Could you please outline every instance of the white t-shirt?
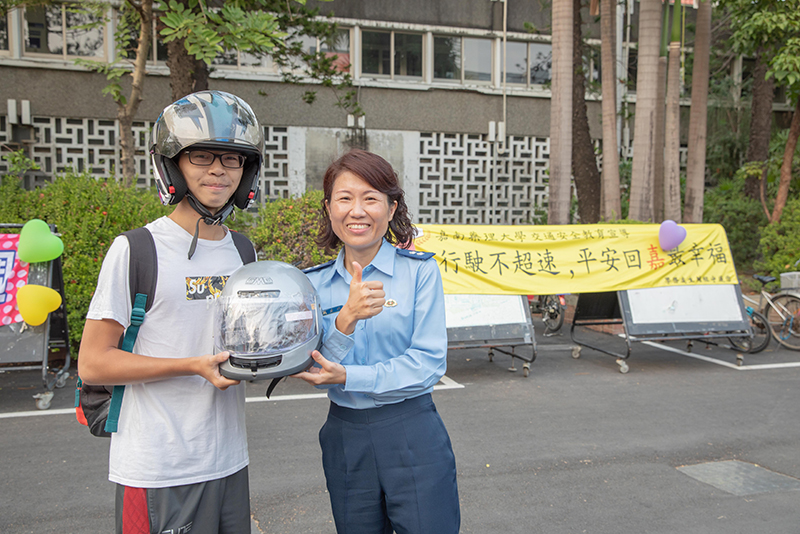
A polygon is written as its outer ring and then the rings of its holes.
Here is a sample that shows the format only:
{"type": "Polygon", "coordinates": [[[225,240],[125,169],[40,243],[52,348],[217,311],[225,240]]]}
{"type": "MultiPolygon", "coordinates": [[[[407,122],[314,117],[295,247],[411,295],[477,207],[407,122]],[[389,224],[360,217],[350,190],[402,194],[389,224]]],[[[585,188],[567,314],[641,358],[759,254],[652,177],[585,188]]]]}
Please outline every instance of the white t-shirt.
{"type": "MultiPolygon", "coordinates": [[[[118,431],[112,434],[109,465],[109,480],[127,486],[149,488],[170,487],[218,479],[234,473],[248,465],[244,404],[245,396],[244,384],[221,391],[200,376],[187,376],[140,384],[127,385],[123,396],[118,431]]],[[[229,233],[221,241],[199,240],[192,260],[186,258],[193,237],[167,216],[146,225],[153,235],[158,257],[157,287],[153,306],[147,313],[138,335],[133,353],[164,358],[180,358],[214,353],[212,303],[227,278],[243,264],[229,233]]],[[[127,239],[122,236],[115,239],[104,261],[87,317],[94,320],[111,319],[128,328],[131,311],[128,271],[129,248],[127,239]]]]}

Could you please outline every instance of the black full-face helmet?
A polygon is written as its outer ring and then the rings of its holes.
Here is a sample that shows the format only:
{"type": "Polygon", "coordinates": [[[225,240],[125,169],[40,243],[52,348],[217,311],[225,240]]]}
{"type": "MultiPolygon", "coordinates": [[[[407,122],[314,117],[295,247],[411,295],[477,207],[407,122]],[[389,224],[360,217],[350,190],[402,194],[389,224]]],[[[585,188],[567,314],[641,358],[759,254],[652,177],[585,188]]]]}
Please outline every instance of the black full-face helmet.
{"type": "Polygon", "coordinates": [[[237,96],[225,92],[212,90],[193,93],[175,102],[164,109],[153,127],[150,151],[157,185],[161,202],[165,205],[175,205],[185,197],[208,225],[220,224],[232,213],[234,205],[241,209],[247,209],[258,196],[259,178],[263,157],[263,133],[255,114],[247,103],[237,96]],[[232,198],[214,214],[195,199],[188,187],[175,159],[183,150],[190,147],[241,152],[246,158],[240,183],[232,198]]]}

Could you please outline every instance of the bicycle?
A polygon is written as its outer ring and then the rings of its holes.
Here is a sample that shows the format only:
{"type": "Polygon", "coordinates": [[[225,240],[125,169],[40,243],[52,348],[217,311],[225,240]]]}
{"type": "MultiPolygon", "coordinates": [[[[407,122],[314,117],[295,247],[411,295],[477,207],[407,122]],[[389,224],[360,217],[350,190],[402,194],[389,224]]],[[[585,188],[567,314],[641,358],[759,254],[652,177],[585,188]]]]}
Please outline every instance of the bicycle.
{"type": "Polygon", "coordinates": [[[566,300],[564,295],[528,295],[528,300],[530,308],[531,314],[541,314],[545,327],[544,336],[554,335],[562,327],[564,319],[564,313],[566,305],[566,300]]]}
{"type": "MultiPolygon", "coordinates": [[[[756,300],[743,294],[744,302],[756,305],[753,314],[757,313],[755,309],[760,310],[760,314],[769,326],[772,335],[780,344],[789,349],[800,351],[800,297],[793,293],[783,291],[773,296],[762,287],[777,280],[777,278],[771,276],[756,275],[752,277],[762,284],[760,291],[760,298],[756,300]]],[[[751,314],[751,325],[753,320],[751,314]]]]}
{"type": "Polygon", "coordinates": [[[770,342],[773,336],[767,320],[762,314],[757,311],[751,306],[746,306],[745,309],[749,317],[749,321],[753,332],[753,338],[735,337],[729,337],[728,339],[732,347],[740,351],[751,354],[757,353],[766,349],[770,342]]]}

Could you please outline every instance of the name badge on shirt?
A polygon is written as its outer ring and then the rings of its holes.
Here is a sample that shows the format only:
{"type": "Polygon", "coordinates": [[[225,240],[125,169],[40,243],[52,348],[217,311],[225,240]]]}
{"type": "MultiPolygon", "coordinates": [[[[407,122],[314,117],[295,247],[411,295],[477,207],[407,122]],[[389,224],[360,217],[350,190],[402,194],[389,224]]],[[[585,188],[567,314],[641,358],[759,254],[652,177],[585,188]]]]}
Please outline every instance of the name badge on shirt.
{"type": "Polygon", "coordinates": [[[331,308],[322,310],[322,315],[325,316],[334,313],[339,312],[342,308],[344,306],[339,306],[331,308]]]}

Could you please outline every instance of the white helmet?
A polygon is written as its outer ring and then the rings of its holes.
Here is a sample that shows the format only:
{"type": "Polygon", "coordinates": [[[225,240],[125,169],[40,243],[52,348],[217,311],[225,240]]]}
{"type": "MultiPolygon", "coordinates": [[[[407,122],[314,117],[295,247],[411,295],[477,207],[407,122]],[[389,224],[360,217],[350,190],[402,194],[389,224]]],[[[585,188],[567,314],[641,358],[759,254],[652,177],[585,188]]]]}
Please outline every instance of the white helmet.
{"type": "Polygon", "coordinates": [[[222,376],[236,380],[263,380],[280,378],[303,371],[313,364],[311,353],[322,345],[322,315],[316,290],[304,273],[289,264],[275,261],[261,261],[245,265],[231,275],[215,305],[214,343],[216,352],[230,351],[230,359],[219,366],[222,376]]]}
{"type": "Polygon", "coordinates": [[[165,205],[175,205],[187,195],[193,208],[205,219],[207,224],[221,224],[233,210],[233,206],[246,210],[257,197],[259,180],[263,156],[263,133],[255,114],[247,103],[237,96],[221,91],[201,91],[189,95],[166,107],[158,118],[153,128],[150,151],[157,185],[161,201],[165,205]],[[189,147],[239,151],[246,156],[241,182],[230,200],[214,214],[194,199],[174,158],[189,147]]]}

